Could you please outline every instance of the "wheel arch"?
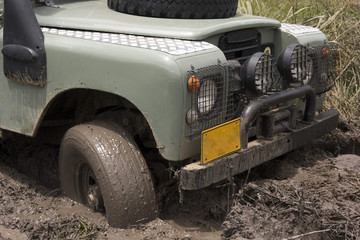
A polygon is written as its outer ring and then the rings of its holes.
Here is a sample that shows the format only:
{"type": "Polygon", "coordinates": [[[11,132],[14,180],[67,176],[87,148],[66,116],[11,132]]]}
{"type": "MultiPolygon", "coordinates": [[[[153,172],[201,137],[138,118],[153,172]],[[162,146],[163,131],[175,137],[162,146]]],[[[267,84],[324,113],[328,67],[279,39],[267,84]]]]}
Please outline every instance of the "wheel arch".
{"type": "Polygon", "coordinates": [[[68,129],[75,125],[96,119],[107,118],[111,118],[119,121],[131,133],[138,143],[148,146],[156,146],[159,140],[155,138],[153,130],[150,125],[148,120],[135,104],[122,96],[107,92],[93,89],[73,88],[58,93],[47,103],[35,127],[34,136],[48,142],[59,144],[62,137],[68,129]],[[140,133],[134,128],[138,128],[147,134],[148,139],[146,143],[137,141],[145,141],[144,136],[140,137],[135,136],[140,133]],[[56,139],[46,139],[50,137],[56,139]]]}

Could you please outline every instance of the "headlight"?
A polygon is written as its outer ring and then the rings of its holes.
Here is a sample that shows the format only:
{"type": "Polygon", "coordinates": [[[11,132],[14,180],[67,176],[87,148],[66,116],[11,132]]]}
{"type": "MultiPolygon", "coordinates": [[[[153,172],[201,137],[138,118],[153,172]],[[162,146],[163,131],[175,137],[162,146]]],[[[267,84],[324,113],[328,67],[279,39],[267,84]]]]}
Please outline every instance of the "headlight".
{"type": "Polygon", "coordinates": [[[193,125],[197,123],[199,117],[198,114],[197,110],[193,109],[189,109],[186,116],[186,120],[189,125],[193,125]]]}
{"type": "Polygon", "coordinates": [[[271,86],[273,82],[274,62],[273,58],[269,55],[264,53],[259,52],[252,55],[243,65],[241,69],[241,79],[245,84],[247,88],[259,94],[263,93],[267,93],[271,86]]]}
{"type": "MultiPolygon", "coordinates": [[[[219,62],[217,65],[211,65],[201,68],[196,69],[195,67],[191,66],[191,71],[187,72],[189,77],[186,84],[187,91],[187,96],[189,96],[189,108],[186,114],[186,122],[188,126],[186,135],[189,136],[200,133],[204,130],[220,124],[233,118],[234,108],[234,94],[231,94],[235,86],[234,81],[240,82],[240,78],[232,79],[237,76],[240,68],[240,63],[232,64],[227,63],[223,64],[219,62]]],[[[237,88],[240,88],[240,84],[238,84],[237,88]]]]}
{"type": "Polygon", "coordinates": [[[288,83],[295,83],[299,82],[305,85],[309,83],[312,77],[314,69],[314,64],[312,59],[310,55],[309,49],[305,46],[297,44],[292,44],[285,48],[278,60],[277,65],[279,71],[288,83]]]}
{"type": "Polygon", "coordinates": [[[214,106],[217,98],[217,90],[216,83],[212,80],[205,80],[200,86],[197,102],[198,107],[200,114],[206,114],[210,112],[214,106]]]}

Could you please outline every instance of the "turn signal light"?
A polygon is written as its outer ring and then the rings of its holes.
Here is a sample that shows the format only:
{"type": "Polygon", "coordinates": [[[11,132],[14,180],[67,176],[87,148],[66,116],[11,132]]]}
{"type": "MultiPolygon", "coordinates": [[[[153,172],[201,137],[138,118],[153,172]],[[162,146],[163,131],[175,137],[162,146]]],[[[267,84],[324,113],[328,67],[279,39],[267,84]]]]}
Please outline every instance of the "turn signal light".
{"type": "Polygon", "coordinates": [[[325,46],[322,50],[321,53],[321,57],[324,59],[330,56],[330,49],[329,48],[325,46]]]}
{"type": "Polygon", "coordinates": [[[188,81],[188,90],[191,92],[196,92],[200,87],[200,79],[199,81],[198,77],[194,76],[191,76],[188,81]]]}

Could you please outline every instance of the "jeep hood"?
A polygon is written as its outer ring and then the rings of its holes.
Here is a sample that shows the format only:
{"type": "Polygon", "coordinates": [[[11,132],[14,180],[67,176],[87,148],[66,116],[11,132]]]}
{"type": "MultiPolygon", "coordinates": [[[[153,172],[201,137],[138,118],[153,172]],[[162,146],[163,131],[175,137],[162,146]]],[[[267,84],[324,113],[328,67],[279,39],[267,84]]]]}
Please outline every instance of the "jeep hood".
{"type": "Polygon", "coordinates": [[[267,18],[249,15],[238,15],[232,18],[218,19],[176,19],[156,18],[136,16],[117,12],[108,8],[106,0],[68,1],[70,0],[59,0],[54,2],[59,8],[42,6],[35,8],[35,12],[40,25],[48,27],[71,29],[105,32],[121,33],[148,36],[175,38],[193,40],[202,40],[214,35],[245,28],[275,27],[274,28],[280,27],[280,22],[267,18]]]}

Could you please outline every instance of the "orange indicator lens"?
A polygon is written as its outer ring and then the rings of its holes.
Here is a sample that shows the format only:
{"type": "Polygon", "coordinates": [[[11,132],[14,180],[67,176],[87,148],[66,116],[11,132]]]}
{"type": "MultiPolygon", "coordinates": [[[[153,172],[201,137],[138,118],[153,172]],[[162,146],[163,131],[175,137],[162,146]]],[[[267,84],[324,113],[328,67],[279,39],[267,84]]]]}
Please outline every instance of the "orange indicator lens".
{"type": "Polygon", "coordinates": [[[322,50],[321,54],[322,58],[326,58],[329,57],[330,53],[330,49],[328,47],[324,47],[322,50]]]}
{"type": "Polygon", "coordinates": [[[200,86],[200,81],[197,77],[193,76],[191,76],[188,81],[188,89],[190,92],[194,92],[198,90],[200,86]]]}

